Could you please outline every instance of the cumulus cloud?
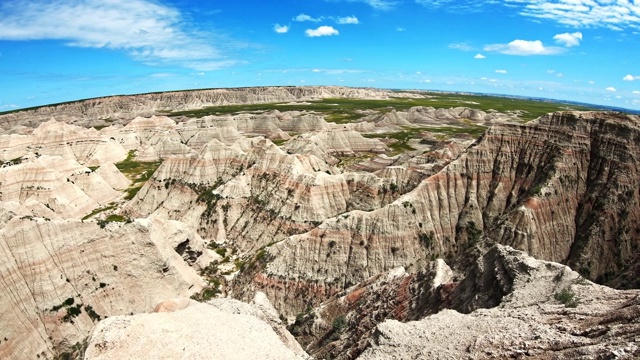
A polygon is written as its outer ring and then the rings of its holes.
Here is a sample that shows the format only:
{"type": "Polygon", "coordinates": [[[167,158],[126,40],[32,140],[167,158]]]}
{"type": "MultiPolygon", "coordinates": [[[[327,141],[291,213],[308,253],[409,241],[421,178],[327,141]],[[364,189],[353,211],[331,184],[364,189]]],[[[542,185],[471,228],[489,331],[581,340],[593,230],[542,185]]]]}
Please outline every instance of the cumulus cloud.
{"type": "Polygon", "coordinates": [[[357,17],[355,16],[347,16],[345,17],[340,17],[336,19],[336,22],[339,24],[359,24],[359,21],[357,17]]]}
{"type": "Polygon", "coordinates": [[[497,69],[499,70],[495,70],[496,73],[505,74],[507,73],[507,70],[497,69]]]}
{"type": "Polygon", "coordinates": [[[302,13],[293,18],[294,21],[301,22],[318,22],[322,20],[321,18],[314,18],[306,14],[302,13]]]}
{"type": "Polygon", "coordinates": [[[216,35],[193,32],[182,22],[182,16],[178,10],[150,0],[112,0],[108,1],[96,0],[47,0],[35,1],[7,0],[0,5],[0,40],[58,40],[66,42],[67,47],[101,48],[125,52],[135,60],[154,65],[162,65],[173,64],[202,71],[206,71],[232,65],[234,61],[225,59],[218,47],[211,44],[216,35]]]}
{"type": "Polygon", "coordinates": [[[614,87],[608,87],[604,90],[612,92],[616,92],[618,90],[614,87]]]}
{"type": "Polygon", "coordinates": [[[572,33],[568,33],[558,34],[553,37],[554,40],[558,43],[563,45],[567,47],[570,47],[579,46],[581,41],[583,38],[583,36],[581,32],[576,32],[572,33]]]}
{"type": "Polygon", "coordinates": [[[477,54],[473,57],[476,59],[484,59],[487,57],[480,53],[477,54]]]}
{"type": "Polygon", "coordinates": [[[287,33],[289,30],[289,26],[285,25],[276,24],[273,29],[274,29],[275,32],[281,34],[287,33]]]}
{"type": "Polygon", "coordinates": [[[640,91],[636,90],[632,91],[633,94],[640,94],[640,91]]]}
{"type": "Polygon", "coordinates": [[[331,26],[321,26],[316,29],[307,29],[305,32],[308,37],[315,37],[328,36],[339,35],[339,34],[338,30],[337,30],[331,26]]]}
{"type": "Polygon", "coordinates": [[[528,56],[531,55],[552,55],[560,53],[564,51],[564,48],[554,47],[545,47],[542,42],[539,40],[530,41],[517,39],[507,44],[494,44],[485,46],[483,50],[488,51],[497,52],[510,55],[528,56]]]}
{"type": "Polygon", "coordinates": [[[628,0],[573,0],[506,0],[506,5],[519,7],[521,15],[542,19],[552,20],[565,25],[587,28],[604,27],[616,30],[621,30],[625,28],[640,28],[640,7],[637,0],[632,1],[628,0]]]}
{"type": "Polygon", "coordinates": [[[640,80],[640,76],[634,76],[630,74],[628,74],[622,79],[625,81],[631,81],[640,80]]]}

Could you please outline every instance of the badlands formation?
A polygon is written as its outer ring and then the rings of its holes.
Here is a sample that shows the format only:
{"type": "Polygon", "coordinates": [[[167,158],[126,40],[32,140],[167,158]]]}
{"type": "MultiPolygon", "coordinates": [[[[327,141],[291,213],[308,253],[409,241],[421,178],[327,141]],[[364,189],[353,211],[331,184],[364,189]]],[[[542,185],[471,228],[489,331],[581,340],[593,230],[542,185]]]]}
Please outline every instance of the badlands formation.
{"type": "Polygon", "coordinates": [[[550,113],[526,123],[526,111],[477,109],[478,103],[461,101],[457,107],[431,108],[432,94],[335,87],[274,87],[204,90],[101,98],[0,114],[0,281],[0,359],[228,358],[319,359],[457,358],[636,358],[640,356],[640,209],[640,117],[616,113],[567,111],[550,113]]]}

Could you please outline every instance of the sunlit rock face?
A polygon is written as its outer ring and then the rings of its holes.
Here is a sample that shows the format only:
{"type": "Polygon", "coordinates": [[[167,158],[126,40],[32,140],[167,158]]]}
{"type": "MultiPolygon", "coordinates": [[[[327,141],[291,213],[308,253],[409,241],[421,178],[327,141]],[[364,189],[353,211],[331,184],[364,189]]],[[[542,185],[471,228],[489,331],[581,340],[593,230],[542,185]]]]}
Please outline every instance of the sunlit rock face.
{"type": "Polygon", "coordinates": [[[416,95],[408,93],[400,93],[384,90],[325,86],[317,87],[265,87],[226,89],[218,89],[155,93],[127,96],[119,96],[100,98],[39,108],[35,110],[9,114],[0,116],[0,126],[6,130],[22,126],[33,128],[43,121],[47,121],[54,117],[59,121],[78,124],[89,127],[94,126],[105,126],[116,123],[125,124],[136,117],[151,117],[161,111],[174,111],[196,109],[208,106],[265,103],[281,103],[332,98],[379,99],[386,99],[392,97],[411,97],[416,95]]]}
{"type": "Polygon", "coordinates": [[[101,321],[91,333],[84,359],[121,359],[125,358],[148,359],[176,359],[185,358],[190,359],[207,358],[213,356],[224,359],[246,359],[250,358],[271,359],[309,359],[306,354],[295,340],[282,325],[280,320],[261,307],[264,303],[255,303],[251,305],[230,299],[217,299],[205,304],[186,299],[171,299],[158,304],[155,313],[118,316],[101,321]]]}
{"type": "MultiPolygon", "coordinates": [[[[489,327],[505,331],[519,331],[530,325],[568,345],[573,339],[544,326],[560,306],[554,294],[567,287],[582,299],[590,322],[610,321],[614,333],[630,340],[638,334],[615,314],[634,314],[636,293],[595,286],[588,279],[622,288],[638,288],[638,213],[640,123],[638,117],[602,112],[566,112],[550,114],[524,125],[513,122],[517,115],[463,108],[438,109],[420,106],[395,110],[352,112],[360,117],[343,124],[318,111],[296,110],[294,105],[317,99],[415,97],[422,95],[379,90],[332,87],[280,87],[191,91],[96,99],[1,115],[0,145],[0,274],[5,290],[0,293],[0,357],[12,359],[82,355],[89,335],[129,334],[118,330],[121,324],[135,327],[149,319],[149,332],[162,331],[161,322],[178,326],[181,310],[192,326],[200,326],[203,312],[233,321],[238,312],[256,318],[247,322],[281,354],[296,357],[306,356],[284,328],[286,324],[309,353],[318,357],[375,358],[380,354],[399,357],[431,357],[437,350],[459,358],[458,348],[423,348],[420,332],[442,330],[443,337],[452,338],[458,328],[441,330],[441,320],[469,325],[460,342],[471,340],[489,327]],[[201,109],[206,106],[256,103],[285,104],[292,110],[247,111],[176,114],[171,111],[201,109]],[[262,310],[244,308],[228,298],[205,306],[189,298],[233,297],[252,302],[262,310]],[[177,310],[171,315],[146,314],[163,301],[180,298],[181,302],[160,307],[177,310]],[[447,137],[441,128],[446,125],[457,136],[447,137]],[[477,140],[464,131],[481,132],[488,128],[477,140]]],[[[471,346],[476,358],[517,356],[515,343],[532,340],[549,354],[559,351],[544,340],[515,337],[483,339],[487,354],[471,346]]],[[[98,339],[89,357],[113,358],[124,342],[107,350],[98,339]]],[[[591,338],[599,351],[608,346],[637,351],[598,333],[591,338]]],[[[170,328],[181,333],[179,345],[189,342],[191,328],[170,328]]],[[[563,354],[574,358],[588,347],[582,345],[563,354]]],[[[578,328],[578,312],[564,324],[578,328]]]]}
{"type": "Polygon", "coordinates": [[[371,211],[354,211],[325,220],[320,226],[306,233],[292,236],[268,249],[273,259],[254,275],[251,283],[271,296],[275,306],[296,313],[307,306],[308,299],[321,299],[378,273],[400,266],[410,270],[420,268],[432,257],[454,258],[476,242],[483,232],[495,241],[524,250],[536,257],[569,264],[589,278],[602,280],[623,276],[629,287],[638,281],[626,270],[638,261],[638,237],[637,230],[639,178],[637,164],[632,160],[639,155],[637,141],[640,137],[638,117],[601,113],[555,113],[525,125],[505,125],[493,127],[463,153],[440,171],[424,180],[413,190],[389,204],[371,211]]]}

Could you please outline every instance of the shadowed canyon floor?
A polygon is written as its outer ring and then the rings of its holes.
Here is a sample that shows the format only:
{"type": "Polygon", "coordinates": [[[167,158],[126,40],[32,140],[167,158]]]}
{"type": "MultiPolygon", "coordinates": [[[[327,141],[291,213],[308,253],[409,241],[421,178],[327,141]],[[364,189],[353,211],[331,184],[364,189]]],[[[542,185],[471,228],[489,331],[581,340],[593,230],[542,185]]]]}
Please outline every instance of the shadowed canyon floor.
{"type": "Polygon", "coordinates": [[[640,226],[640,120],[638,116],[571,108],[558,104],[478,96],[332,87],[276,87],[202,90],[102,98],[0,114],[0,282],[0,358],[139,358],[142,344],[147,358],[201,358],[213,353],[225,358],[336,358],[347,359],[426,358],[635,358],[640,356],[640,226]]]}

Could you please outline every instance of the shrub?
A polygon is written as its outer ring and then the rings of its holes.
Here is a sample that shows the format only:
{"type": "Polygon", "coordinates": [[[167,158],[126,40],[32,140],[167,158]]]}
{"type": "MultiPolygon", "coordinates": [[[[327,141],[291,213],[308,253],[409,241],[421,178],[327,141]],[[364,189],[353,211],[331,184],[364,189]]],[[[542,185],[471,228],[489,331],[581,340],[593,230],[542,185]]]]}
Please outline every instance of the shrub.
{"type": "Polygon", "coordinates": [[[344,315],[340,315],[334,319],[332,326],[332,329],[337,332],[341,331],[346,325],[346,320],[344,315]]]}
{"type": "Polygon", "coordinates": [[[579,302],[579,300],[573,292],[568,288],[564,288],[559,292],[554,295],[554,298],[565,305],[565,307],[574,308],[578,306],[579,302]]]}

